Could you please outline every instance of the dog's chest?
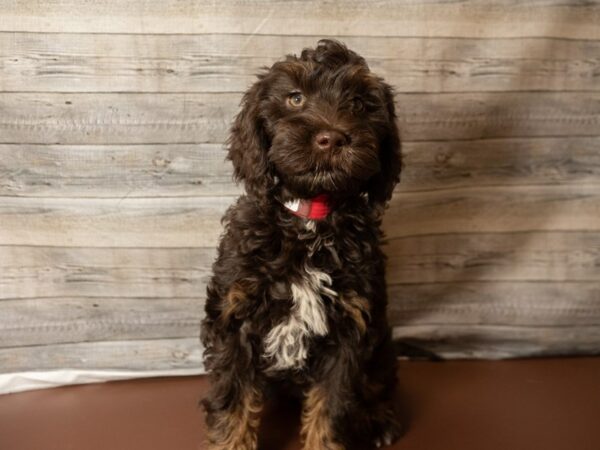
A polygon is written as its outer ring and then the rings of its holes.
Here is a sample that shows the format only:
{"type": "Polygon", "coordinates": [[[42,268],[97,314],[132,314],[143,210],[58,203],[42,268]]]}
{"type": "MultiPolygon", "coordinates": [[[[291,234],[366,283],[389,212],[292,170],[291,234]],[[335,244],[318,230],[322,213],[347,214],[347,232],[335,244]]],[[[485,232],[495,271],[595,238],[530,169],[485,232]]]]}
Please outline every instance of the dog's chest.
{"type": "Polygon", "coordinates": [[[326,336],[329,332],[325,297],[334,300],[338,295],[332,288],[332,280],[330,275],[311,266],[308,262],[302,268],[300,277],[290,283],[292,306],[287,316],[270,330],[264,341],[264,357],[269,361],[271,370],[297,369],[303,367],[307,358],[311,339],[318,336],[326,336]]]}

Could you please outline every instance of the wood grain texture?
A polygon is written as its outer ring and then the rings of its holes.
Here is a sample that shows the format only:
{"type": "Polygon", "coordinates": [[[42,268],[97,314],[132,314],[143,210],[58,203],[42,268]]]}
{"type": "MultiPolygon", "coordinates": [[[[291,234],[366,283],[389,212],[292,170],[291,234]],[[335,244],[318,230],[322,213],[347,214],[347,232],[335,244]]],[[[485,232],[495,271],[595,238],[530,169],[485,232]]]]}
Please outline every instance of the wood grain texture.
{"type": "MultiPolygon", "coordinates": [[[[252,37],[250,46],[248,36],[237,34],[179,35],[153,35],[33,33],[0,33],[0,64],[3,76],[0,80],[0,92],[242,92],[253,82],[260,67],[269,66],[286,54],[299,54],[302,48],[315,46],[319,37],[257,35],[252,37]]],[[[342,41],[366,58],[371,69],[384,78],[399,92],[537,91],[600,91],[600,45],[599,41],[543,38],[539,39],[471,39],[368,37],[344,36],[342,41]]]]}
{"type": "Polygon", "coordinates": [[[203,313],[203,301],[199,298],[94,298],[70,297],[48,298],[41,297],[34,299],[4,300],[1,304],[4,318],[0,324],[0,347],[15,347],[86,342],[177,338],[199,336],[201,317],[203,313]]]}
{"type": "Polygon", "coordinates": [[[192,338],[186,338],[135,340],[94,342],[84,343],[30,346],[13,348],[0,348],[0,368],[6,373],[32,370],[73,369],[98,369],[137,370],[142,371],[150,369],[157,370],[184,369],[196,368],[202,369],[201,355],[202,351],[200,346],[198,337],[192,338]]]}
{"type": "Polygon", "coordinates": [[[2,228],[0,235],[0,245],[27,245],[113,247],[199,247],[214,246],[222,230],[220,219],[229,205],[236,200],[232,197],[179,197],[170,199],[140,198],[128,199],[125,194],[122,198],[102,199],[85,199],[19,198],[9,197],[0,199],[0,221],[2,228]]]}
{"type": "MultiPolygon", "coordinates": [[[[390,323],[401,328],[426,326],[451,327],[456,332],[469,333],[471,327],[482,326],[503,327],[556,327],[562,329],[581,326],[587,328],[600,325],[600,305],[589,299],[600,294],[600,285],[597,281],[589,283],[523,282],[425,283],[417,285],[390,285],[390,294],[395,300],[390,307],[390,323]]],[[[162,338],[191,337],[198,335],[202,313],[203,298],[127,298],[93,297],[5,300],[2,305],[6,320],[0,326],[2,332],[1,347],[13,347],[99,341],[158,339],[162,338]]]]}
{"type": "Polygon", "coordinates": [[[283,0],[227,0],[216,2],[185,0],[166,0],[159,2],[148,0],[135,0],[116,4],[93,1],[69,0],[36,0],[25,2],[10,2],[3,6],[3,18],[2,29],[6,31],[132,33],[243,33],[251,36],[256,34],[311,35],[437,36],[450,37],[510,37],[545,36],[576,38],[599,38],[600,5],[595,1],[540,0],[533,2],[503,0],[492,3],[484,0],[438,0],[419,2],[411,0],[380,0],[366,7],[364,1],[324,2],[317,0],[290,2],[283,0]]]}
{"type": "Polygon", "coordinates": [[[122,301],[128,298],[155,298],[204,297],[212,263],[216,255],[216,248],[130,248],[1,246],[0,251],[0,309],[4,307],[4,300],[19,299],[82,297],[105,297],[118,298],[122,301]]]}
{"type": "Polygon", "coordinates": [[[600,191],[599,186],[549,186],[464,188],[416,193],[396,193],[384,218],[384,229],[389,237],[402,237],[444,233],[516,232],[527,231],[598,231],[600,227],[600,191]]]}
{"type": "MultiPolygon", "coordinates": [[[[0,196],[35,197],[122,198],[144,198],[239,195],[242,189],[232,182],[232,165],[224,159],[226,154],[223,144],[71,145],[17,144],[0,144],[0,196]]],[[[397,192],[407,192],[465,187],[546,185],[568,184],[575,185],[596,185],[600,179],[600,137],[488,139],[470,141],[410,142],[403,145],[404,168],[397,192]]]]}
{"type": "Polygon", "coordinates": [[[600,2],[572,0],[501,1],[408,0],[340,1],[225,0],[218,2],[184,0],[105,2],[90,0],[33,0],[3,3],[0,24],[0,371],[51,370],[60,368],[150,370],[202,369],[198,335],[203,303],[224,212],[242,190],[231,181],[232,166],[224,160],[223,143],[242,96],[260,68],[329,36],[339,38],[366,58],[371,68],[395,87],[405,169],[386,216],[390,318],[395,337],[450,357],[503,357],[600,352],[600,2]]]}
{"type": "Polygon", "coordinates": [[[144,198],[239,195],[242,190],[232,182],[233,169],[230,162],[225,161],[226,153],[222,144],[100,145],[58,145],[0,144],[0,196],[36,197],[121,198],[144,198]]]}
{"type": "Polygon", "coordinates": [[[466,333],[470,327],[479,325],[531,327],[556,327],[556,332],[559,336],[564,327],[586,326],[587,327],[600,326],[600,283],[597,279],[589,282],[532,280],[532,281],[499,280],[487,281],[472,280],[468,283],[456,281],[428,283],[392,284],[388,289],[390,297],[394,299],[390,304],[389,317],[391,324],[399,326],[417,326],[421,324],[443,327],[446,325],[461,326],[466,333]]]}
{"type": "Polygon", "coordinates": [[[536,136],[569,136],[576,135],[597,136],[600,122],[600,97],[593,93],[503,93],[425,94],[403,94],[397,97],[401,130],[406,141],[467,139],[536,136]]]}
{"type": "MultiPolygon", "coordinates": [[[[449,235],[392,240],[386,249],[390,259],[388,278],[390,282],[390,323],[395,326],[460,325],[465,334],[474,325],[534,327],[600,326],[600,287],[598,277],[600,255],[599,234],[577,233],[552,233],[541,237],[537,232],[516,235],[449,235]]],[[[10,264],[0,267],[0,284],[4,298],[0,303],[5,320],[0,325],[0,347],[109,340],[196,336],[199,326],[202,305],[214,249],[104,249],[8,247],[1,252],[10,264]],[[62,261],[61,267],[56,267],[55,261],[62,261]]]]}
{"type": "MultiPolygon", "coordinates": [[[[220,219],[227,207],[234,202],[235,197],[175,197],[167,201],[151,198],[124,198],[118,199],[69,199],[4,197],[0,203],[0,220],[3,232],[0,236],[0,245],[82,246],[99,247],[209,247],[215,245],[222,230],[220,219]]],[[[524,188],[496,187],[476,189],[460,189],[419,193],[396,193],[384,219],[384,229],[390,238],[445,233],[540,231],[600,231],[600,186],[539,186],[524,188]]]]}
{"type": "Polygon", "coordinates": [[[403,156],[404,168],[398,190],[404,192],[426,190],[439,190],[463,187],[554,185],[568,184],[579,185],[598,184],[600,177],[600,138],[567,136],[562,138],[541,138],[489,139],[466,141],[416,142],[403,144],[403,156]]]}
{"type": "MultiPolygon", "coordinates": [[[[85,296],[90,297],[150,298],[203,296],[216,251],[214,247],[199,248],[128,248],[2,246],[0,250],[0,301],[20,298],[85,296]]],[[[444,234],[391,239],[384,248],[388,258],[388,277],[391,284],[417,284],[426,283],[496,281],[523,281],[590,282],[600,279],[600,232],[541,232],[506,233],[444,234]]]]}
{"type": "MultiPolygon", "coordinates": [[[[447,358],[489,358],[493,359],[522,356],[557,354],[589,354],[599,352],[600,329],[597,325],[589,326],[561,327],[560,333],[556,333],[556,327],[528,327],[473,325],[468,327],[457,325],[417,325],[393,328],[394,338],[428,348],[447,358]]],[[[196,336],[186,338],[91,342],[50,345],[0,348],[0,366],[6,373],[28,371],[33,367],[37,370],[70,369],[110,369],[146,371],[150,368],[154,370],[202,369],[202,350],[196,336]]]]}
{"type": "MultiPolygon", "coordinates": [[[[0,93],[0,108],[4,113],[0,120],[0,143],[103,144],[178,143],[221,143],[225,140],[232,119],[238,111],[240,95],[235,93],[213,94],[180,94],[0,93]]],[[[562,93],[477,93],[447,94],[400,94],[396,96],[400,125],[405,141],[421,141],[536,136],[600,135],[600,92],[580,93],[562,93]]]]}
{"type": "Polygon", "coordinates": [[[416,283],[461,282],[467,283],[488,280],[521,281],[543,281],[550,280],[558,282],[578,281],[587,282],[600,280],[600,232],[545,232],[537,230],[524,232],[451,234],[416,236],[394,239],[385,247],[388,258],[388,277],[392,283],[416,283]]]}
{"type": "Polygon", "coordinates": [[[569,356],[600,353],[600,327],[596,324],[589,326],[558,327],[554,325],[546,326],[525,326],[521,327],[509,325],[494,326],[482,325],[439,325],[418,325],[393,328],[394,338],[416,346],[426,348],[448,359],[482,358],[489,359],[559,355],[569,356]]]}
{"type": "Polygon", "coordinates": [[[196,143],[203,142],[222,143],[241,96],[234,94],[126,94],[79,94],[13,93],[0,95],[0,110],[6,112],[0,120],[1,143],[8,143],[77,144],[142,143],[196,143]]]}

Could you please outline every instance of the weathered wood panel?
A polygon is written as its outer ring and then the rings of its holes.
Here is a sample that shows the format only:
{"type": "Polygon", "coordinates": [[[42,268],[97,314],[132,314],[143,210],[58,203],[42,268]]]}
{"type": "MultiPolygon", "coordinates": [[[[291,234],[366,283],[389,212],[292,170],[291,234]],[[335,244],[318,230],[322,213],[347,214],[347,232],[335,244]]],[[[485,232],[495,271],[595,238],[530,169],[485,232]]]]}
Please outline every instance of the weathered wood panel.
{"type": "Polygon", "coordinates": [[[315,43],[319,36],[336,36],[367,58],[371,68],[396,87],[406,169],[384,223],[389,239],[390,319],[396,335],[450,357],[497,357],[571,353],[600,353],[600,13],[600,1],[556,0],[523,1],[383,0],[368,5],[358,0],[344,2],[229,0],[218,2],[134,0],[118,4],[72,0],[30,1],[3,4],[0,28],[0,371],[65,368],[200,369],[198,325],[223,211],[241,190],[230,183],[231,166],[223,160],[222,144],[241,97],[259,67],[315,43]]]}
{"type": "Polygon", "coordinates": [[[11,348],[0,348],[0,371],[9,373],[34,370],[73,369],[104,370],[117,369],[145,371],[150,368],[154,370],[195,369],[202,370],[201,355],[202,351],[198,337],[192,338],[188,338],[114,341],[34,346],[11,348]]]}
{"type": "MultiPolygon", "coordinates": [[[[0,91],[37,92],[242,92],[253,82],[259,67],[268,66],[286,54],[298,54],[302,48],[314,46],[319,38],[312,36],[285,36],[257,35],[252,38],[252,45],[248,45],[248,36],[237,34],[181,35],[66,34],[60,33],[0,33],[0,65],[3,69],[3,76],[0,80],[0,91]]],[[[600,41],[556,39],[470,39],[371,37],[346,36],[342,41],[367,59],[370,67],[394,86],[398,92],[518,91],[563,91],[600,90],[600,41]]]]}
{"type": "Polygon", "coordinates": [[[203,314],[203,301],[199,298],[77,298],[64,297],[56,298],[40,298],[33,299],[6,300],[1,302],[2,312],[2,322],[0,322],[0,347],[15,347],[83,342],[176,338],[200,336],[200,321],[203,314]]]}
{"type": "Polygon", "coordinates": [[[520,327],[509,325],[494,326],[482,325],[472,325],[467,328],[463,325],[454,326],[434,324],[435,325],[418,325],[394,328],[393,332],[394,338],[414,345],[423,347],[447,358],[488,358],[492,359],[539,356],[596,354],[600,353],[600,327],[596,324],[590,326],[558,327],[553,325],[545,326],[526,326],[520,327]]]}
{"type": "Polygon", "coordinates": [[[468,141],[416,142],[403,144],[403,161],[405,165],[398,190],[402,192],[424,190],[449,189],[461,187],[512,186],[573,184],[581,185],[600,183],[600,137],[579,137],[571,136],[562,138],[489,139],[468,141]]]}
{"type": "Polygon", "coordinates": [[[140,198],[129,199],[126,194],[121,198],[102,199],[68,198],[63,199],[43,198],[21,198],[7,197],[0,199],[0,221],[2,228],[0,235],[0,245],[39,245],[62,246],[117,247],[199,247],[214,246],[222,230],[220,220],[227,207],[236,200],[232,197],[177,197],[170,199],[140,198]]]}
{"type": "Polygon", "coordinates": [[[216,2],[185,0],[166,0],[159,2],[148,0],[137,0],[125,2],[84,2],[80,0],[35,0],[26,2],[9,2],[3,6],[3,29],[7,31],[131,33],[247,33],[249,46],[254,34],[315,35],[340,36],[348,35],[474,37],[494,36],[513,37],[538,36],[600,38],[600,5],[595,1],[538,0],[534,2],[469,0],[458,2],[451,0],[439,0],[420,2],[412,0],[383,0],[367,6],[363,0],[346,0],[342,2],[324,2],[317,0],[293,2],[282,0],[227,0],[216,2]]]}
{"type": "MultiPolygon", "coordinates": [[[[597,325],[560,328],[561,333],[556,333],[556,327],[526,327],[481,325],[468,327],[445,325],[416,325],[394,328],[394,338],[427,347],[448,358],[504,358],[508,357],[555,354],[589,354],[599,352],[600,329],[597,325]]],[[[2,348],[0,352],[0,367],[5,373],[27,371],[34,367],[38,370],[52,370],[68,368],[93,370],[118,369],[145,371],[149,368],[156,370],[202,369],[202,351],[197,336],[187,338],[115,341],[2,348]]]]}
{"type": "MultiPolygon", "coordinates": [[[[149,298],[204,297],[206,283],[210,276],[210,269],[216,253],[214,247],[198,248],[127,248],[2,246],[0,250],[0,300],[74,297],[149,298]]],[[[485,234],[444,234],[391,239],[384,248],[388,258],[388,277],[391,284],[410,284],[460,282],[466,283],[484,281],[523,281],[592,282],[600,279],[600,232],[537,232],[485,234]]],[[[515,301],[529,302],[532,285],[522,284],[523,294],[510,296],[515,301]]],[[[584,286],[581,296],[588,299],[596,299],[584,286]]],[[[572,295],[577,297],[577,291],[571,286],[572,295]]],[[[405,288],[419,290],[418,286],[405,288]]]]}
{"type": "Polygon", "coordinates": [[[97,94],[13,93],[0,95],[0,110],[2,114],[0,121],[0,143],[78,143],[97,144],[120,143],[169,143],[222,142],[240,99],[239,94],[97,94]]]}
{"type": "MultiPolygon", "coordinates": [[[[215,245],[221,232],[220,218],[228,206],[234,201],[234,197],[175,197],[168,200],[148,198],[124,198],[118,199],[69,199],[4,197],[0,203],[0,219],[3,231],[0,235],[0,245],[27,245],[117,247],[209,247],[215,245]]],[[[536,186],[525,189],[505,187],[424,192],[420,193],[396,193],[384,220],[384,228],[390,238],[445,233],[501,232],[534,230],[545,231],[559,230],[582,231],[600,231],[600,186],[536,186]]]]}
{"type": "Polygon", "coordinates": [[[221,144],[103,145],[90,145],[66,146],[58,145],[0,144],[0,196],[47,197],[120,197],[135,198],[239,195],[242,191],[232,183],[233,169],[230,162],[225,161],[226,152],[221,144]]]}
{"type": "MultiPolygon", "coordinates": [[[[452,283],[424,284],[415,289],[402,285],[390,286],[390,293],[403,300],[393,303],[390,309],[390,322],[401,329],[407,327],[436,326],[443,330],[447,326],[451,326],[454,333],[470,334],[472,327],[481,326],[539,327],[542,323],[565,330],[582,326],[586,329],[600,324],[600,307],[588,297],[600,294],[598,283],[537,283],[527,286],[522,282],[512,283],[477,283],[469,285],[452,283]],[[524,287],[529,293],[528,302],[513,297],[522,295],[524,287]],[[571,300],[565,304],[566,295],[571,300]]],[[[202,300],[185,298],[161,299],[66,298],[61,299],[43,299],[7,301],[3,304],[7,319],[2,326],[1,347],[14,347],[97,341],[132,340],[186,337],[197,337],[202,313],[202,300]]],[[[600,351],[600,340],[588,342],[596,343],[600,351]]]]}
{"type": "Polygon", "coordinates": [[[568,186],[535,186],[519,188],[495,187],[472,189],[463,188],[417,193],[396,193],[384,218],[384,227],[389,237],[411,236],[446,233],[513,232],[536,230],[540,232],[556,230],[573,231],[597,231],[600,227],[600,191],[598,186],[583,186],[578,187],[568,186]]]}
{"type": "MultiPolygon", "coordinates": [[[[225,158],[224,144],[73,145],[13,144],[0,144],[0,196],[47,197],[116,197],[139,198],[154,197],[239,195],[242,189],[232,183],[232,166],[225,158]]],[[[411,142],[403,144],[404,169],[397,192],[406,192],[464,187],[547,185],[566,184],[597,184],[600,179],[600,137],[566,137],[556,138],[489,139],[469,141],[411,142]]]]}
{"type": "MultiPolygon", "coordinates": [[[[581,326],[587,327],[600,326],[600,307],[595,299],[600,295],[600,284],[596,281],[587,283],[565,282],[537,282],[422,283],[417,286],[401,285],[390,285],[390,296],[396,300],[390,304],[389,316],[391,325],[400,327],[426,325],[442,327],[451,325],[456,332],[469,333],[471,327],[480,325],[526,327],[553,326],[562,329],[581,326]]],[[[99,341],[153,339],[198,336],[202,314],[203,298],[149,298],[69,297],[33,299],[5,300],[2,304],[4,321],[0,326],[0,347],[11,347],[99,341]]]]}
{"type": "MultiPolygon", "coordinates": [[[[394,300],[389,305],[389,318],[391,323],[398,326],[416,326],[420,324],[443,327],[448,324],[461,329],[466,333],[474,326],[481,324],[498,326],[505,325],[534,328],[539,326],[556,327],[556,334],[560,336],[564,328],[581,326],[600,327],[600,281],[596,280],[588,282],[564,281],[485,281],[471,280],[468,284],[462,281],[409,284],[393,284],[388,289],[390,297],[394,300]]],[[[598,350],[600,350],[600,340],[597,340],[598,350]]],[[[517,265],[514,272],[518,272],[517,265]]]]}
{"type": "Polygon", "coordinates": [[[480,138],[539,136],[565,136],[580,135],[597,136],[600,129],[600,97],[593,93],[506,93],[452,94],[403,94],[397,97],[400,123],[404,138],[408,141],[472,139],[480,138]]]}
{"type": "Polygon", "coordinates": [[[206,284],[210,275],[210,269],[216,253],[216,248],[124,248],[0,246],[0,309],[4,308],[3,300],[20,299],[79,297],[107,297],[123,299],[134,298],[204,297],[206,284]]]}
{"type": "MultiPolygon", "coordinates": [[[[506,325],[524,327],[552,326],[557,327],[600,326],[600,306],[597,300],[600,295],[600,284],[596,281],[589,282],[519,281],[421,283],[417,285],[395,284],[390,286],[389,291],[392,300],[389,311],[390,323],[395,326],[435,325],[442,327],[449,324],[467,334],[473,325],[506,325]]],[[[160,298],[65,297],[6,300],[1,303],[4,319],[0,326],[0,347],[41,345],[109,340],[131,340],[198,336],[204,293],[197,297],[189,298],[174,297],[160,298]]]]}
{"type": "MultiPolygon", "coordinates": [[[[237,113],[240,95],[236,93],[210,94],[164,94],[0,93],[0,143],[124,144],[129,143],[221,143],[225,140],[233,116],[237,113]]],[[[451,94],[398,94],[397,99],[400,124],[405,141],[420,141],[535,136],[600,135],[600,92],[584,93],[473,93],[451,94]]]]}
{"type": "MultiPolygon", "coordinates": [[[[394,239],[385,247],[388,258],[388,271],[390,279],[395,283],[468,282],[487,280],[517,280],[592,281],[600,281],[600,232],[546,232],[536,231],[491,234],[483,233],[428,235],[394,239]]],[[[512,297],[515,301],[520,297],[512,297]]],[[[596,306],[600,311],[600,303],[596,306]]]]}

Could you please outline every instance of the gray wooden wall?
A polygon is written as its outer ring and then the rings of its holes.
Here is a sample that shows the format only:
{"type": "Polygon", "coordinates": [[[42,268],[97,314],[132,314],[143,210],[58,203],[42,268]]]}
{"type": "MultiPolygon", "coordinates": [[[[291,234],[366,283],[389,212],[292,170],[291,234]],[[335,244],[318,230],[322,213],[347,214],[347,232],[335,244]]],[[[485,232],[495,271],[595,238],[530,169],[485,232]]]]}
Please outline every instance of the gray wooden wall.
{"type": "Polygon", "coordinates": [[[397,336],[452,357],[501,357],[537,354],[600,352],[600,3],[595,1],[536,0],[392,1],[258,1],[132,0],[125,2],[70,0],[32,0],[25,2],[2,2],[0,9],[0,372],[69,368],[90,369],[178,370],[200,367],[199,330],[205,286],[220,229],[219,217],[240,191],[231,181],[231,167],[223,161],[222,143],[241,96],[259,67],[329,36],[338,37],[367,58],[372,68],[396,87],[406,169],[384,222],[388,237],[390,316],[397,336]]]}

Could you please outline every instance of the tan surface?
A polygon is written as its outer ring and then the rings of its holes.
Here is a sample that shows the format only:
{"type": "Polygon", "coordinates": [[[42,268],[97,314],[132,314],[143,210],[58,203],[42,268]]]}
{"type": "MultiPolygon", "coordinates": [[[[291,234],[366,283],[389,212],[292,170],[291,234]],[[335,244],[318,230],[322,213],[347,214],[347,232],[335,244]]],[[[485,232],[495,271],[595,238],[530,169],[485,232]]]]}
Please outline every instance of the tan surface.
{"type": "MultiPolygon", "coordinates": [[[[597,425],[600,418],[600,358],[566,359],[490,362],[401,363],[402,402],[410,420],[409,430],[403,439],[392,448],[398,450],[533,450],[597,450],[600,446],[600,432],[597,425]]],[[[0,396],[0,450],[202,450],[200,443],[204,432],[201,413],[197,408],[197,400],[208,385],[205,378],[191,377],[123,382],[46,390],[13,395],[0,396]]],[[[278,406],[263,422],[261,450],[300,450],[297,440],[298,423],[295,408],[278,406]]]]}

